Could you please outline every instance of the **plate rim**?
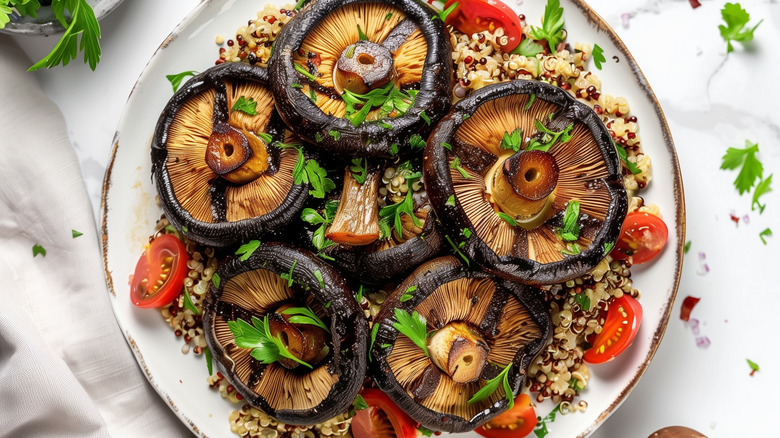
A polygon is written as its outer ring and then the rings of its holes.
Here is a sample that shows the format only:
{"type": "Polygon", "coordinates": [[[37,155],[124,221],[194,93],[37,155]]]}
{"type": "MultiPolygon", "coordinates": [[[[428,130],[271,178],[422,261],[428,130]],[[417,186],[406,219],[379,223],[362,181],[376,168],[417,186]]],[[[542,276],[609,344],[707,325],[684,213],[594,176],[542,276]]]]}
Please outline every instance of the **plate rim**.
{"type": "MultiPolygon", "coordinates": [[[[671,161],[677,240],[674,248],[675,254],[674,263],[675,273],[670,290],[665,300],[658,326],[653,333],[652,340],[646,355],[627,384],[605,410],[599,413],[595,421],[586,427],[577,437],[584,438],[592,434],[612,414],[616,411],[634,389],[650,364],[665,334],[681,281],[686,233],[686,212],[684,188],[682,174],[676,149],[668,122],[658,99],[637,62],[615,30],[583,0],[569,0],[589,22],[610,39],[628,64],[633,76],[651,104],[659,121],[664,145],[671,161]]],[[[151,61],[179,35],[183,27],[200,14],[214,0],[202,0],[179,22],[153,53],[135,83],[127,99],[112,141],[112,147],[101,190],[100,215],[101,251],[107,288],[112,298],[116,298],[112,275],[108,267],[108,192],[111,185],[111,176],[119,145],[119,129],[125,117],[127,105],[132,98],[136,88],[146,76],[151,61]]],[[[197,426],[194,421],[183,414],[172,399],[157,383],[146,366],[140,350],[132,336],[120,323],[123,334],[148,382],[167,403],[178,418],[195,434],[205,438],[206,436],[197,426]]],[[[112,312],[117,313],[112,301],[112,312]]]]}

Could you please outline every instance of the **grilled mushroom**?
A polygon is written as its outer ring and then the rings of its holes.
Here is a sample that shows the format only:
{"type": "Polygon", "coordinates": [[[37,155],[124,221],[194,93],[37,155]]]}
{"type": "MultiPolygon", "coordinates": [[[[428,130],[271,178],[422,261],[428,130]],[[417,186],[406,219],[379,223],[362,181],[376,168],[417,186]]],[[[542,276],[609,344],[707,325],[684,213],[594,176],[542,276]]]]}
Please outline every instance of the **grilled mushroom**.
{"type": "Polygon", "coordinates": [[[285,244],[269,243],[258,247],[247,260],[230,259],[218,268],[219,287],[212,286],[204,305],[204,323],[205,337],[221,371],[250,404],[285,423],[303,425],[316,424],[346,411],[354,400],[363,383],[366,366],[367,323],[352,293],[338,272],[308,252],[285,244]],[[243,322],[257,326],[267,322],[271,335],[277,338],[293,356],[265,364],[261,354],[243,344],[230,326],[243,322]],[[309,309],[322,322],[322,326],[311,324],[311,318],[290,316],[293,307],[309,309]]]}
{"type": "Polygon", "coordinates": [[[395,149],[402,152],[409,148],[409,138],[416,133],[427,135],[435,123],[450,108],[452,71],[449,39],[442,20],[433,20],[433,11],[422,3],[411,0],[321,0],[309,4],[284,27],[276,40],[269,68],[274,79],[273,89],[281,117],[306,140],[327,150],[349,157],[390,156],[395,149]]]}
{"type": "Polygon", "coordinates": [[[281,230],[302,208],[308,193],[304,184],[294,184],[293,170],[298,160],[298,152],[293,148],[281,149],[271,144],[290,140],[291,132],[285,131],[283,123],[274,110],[273,97],[268,87],[268,75],[265,69],[240,63],[228,63],[210,69],[192,79],[174,95],[166,106],[157,124],[151,152],[154,177],[162,206],[169,220],[189,238],[206,245],[222,247],[281,230]]]}
{"type": "Polygon", "coordinates": [[[371,374],[377,385],[414,419],[428,428],[453,432],[462,432],[471,430],[501,413],[521,386],[529,363],[542,348],[550,331],[550,320],[538,291],[529,286],[493,277],[481,271],[471,271],[451,255],[433,260],[419,267],[385,301],[375,319],[374,334],[371,349],[371,374]],[[491,380],[504,371],[512,394],[505,394],[503,384],[483,399],[474,396],[491,380]],[[407,335],[407,319],[417,320],[416,340],[407,335]]]}
{"type": "Polygon", "coordinates": [[[627,210],[627,198],[623,183],[619,158],[608,131],[595,112],[560,89],[540,82],[514,81],[483,88],[457,104],[432,133],[426,147],[424,170],[431,202],[448,235],[461,253],[496,275],[530,284],[551,284],[576,278],[591,270],[603,259],[617,238],[627,210]]]}

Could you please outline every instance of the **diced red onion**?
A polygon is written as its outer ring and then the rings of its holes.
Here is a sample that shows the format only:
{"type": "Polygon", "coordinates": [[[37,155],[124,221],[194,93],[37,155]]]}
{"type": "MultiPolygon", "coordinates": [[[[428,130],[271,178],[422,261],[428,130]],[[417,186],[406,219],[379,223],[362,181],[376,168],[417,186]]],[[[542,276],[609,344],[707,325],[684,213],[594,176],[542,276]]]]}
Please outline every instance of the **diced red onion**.
{"type": "Polygon", "coordinates": [[[693,335],[698,336],[698,335],[700,331],[699,324],[699,320],[692,317],[689,321],[689,325],[692,331],[693,335]]]}
{"type": "Polygon", "coordinates": [[[621,13],[622,25],[624,28],[628,28],[629,26],[629,21],[631,17],[631,14],[629,13],[623,13],[622,15],[621,13]]]}
{"type": "Polygon", "coordinates": [[[710,339],[706,336],[696,337],[696,345],[701,348],[705,348],[709,347],[711,343],[710,339]]]}
{"type": "Polygon", "coordinates": [[[691,5],[693,9],[695,9],[701,6],[701,3],[697,0],[689,0],[690,4],[691,5]]]}
{"type": "Polygon", "coordinates": [[[742,219],[743,221],[746,225],[750,223],[750,218],[748,214],[745,214],[742,219]]]}

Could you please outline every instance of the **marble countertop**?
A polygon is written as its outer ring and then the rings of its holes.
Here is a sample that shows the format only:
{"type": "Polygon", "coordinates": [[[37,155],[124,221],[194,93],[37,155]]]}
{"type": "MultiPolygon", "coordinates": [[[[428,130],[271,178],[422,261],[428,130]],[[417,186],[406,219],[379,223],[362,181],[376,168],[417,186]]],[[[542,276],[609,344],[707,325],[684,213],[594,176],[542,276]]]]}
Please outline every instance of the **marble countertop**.
{"type": "MultiPolygon", "coordinates": [[[[751,24],[763,19],[750,46],[735,45],[735,51],[728,54],[718,30],[724,1],[702,0],[699,8],[693,9],[687,0],[591,0],[590,4],[616,31],[637,60],[661,104],[674,137],[685,184],[687,215],[687,235],[690,245],[675,306],[663,340],[649,368],[625,403],[592,436],[597,437],[647,436],[653,431],[667,425],[686,425],[712,437],[766,436],[775,428],[770,409],[775,399],[770,390],[780,354],[761,336],[774,330],[773,312],[758,311],[769,306],[777,292],[771,276],[778,263],[778,237],[768,237],[764,245],[758,233],[774,226],[780,236],[780,189],[761,198],[767,206],[763,214],[752,210],[750,195],[739,196],[732,183],[736,173],[719,170],[721,159],[728,147],[743,147],[747,139],[758,144],[766,175],[780,170],[780,115],[775,111],[778,92],[770,83],[780,69],[780,60],[773,51],[780,40],[780,4],[775,0],[745,0],[740,3],[751,13],[751,24]],[[691,316],[699,321],[697,328],[678,319],[680,303],[688,295],[702,298],[691,316]],[[696,338],[706,336],[712,341],[708,347],[697,346],[696,338]],[[746,358],[761,366],[752,377],[746,358]]],[[[69,66],[35,73],[43,89],[64,113],[95,213],[98,220],[102,181],[114,134],[126,99],[149,58],[172,29],[200,1],[196,0],[163,1],[127,0],[102,22],[103,59],[94,73],[78,60],[69,66]]],[[[14,37],[33,60],[44,56],[55,42],[53,38],[14,37]]]]}

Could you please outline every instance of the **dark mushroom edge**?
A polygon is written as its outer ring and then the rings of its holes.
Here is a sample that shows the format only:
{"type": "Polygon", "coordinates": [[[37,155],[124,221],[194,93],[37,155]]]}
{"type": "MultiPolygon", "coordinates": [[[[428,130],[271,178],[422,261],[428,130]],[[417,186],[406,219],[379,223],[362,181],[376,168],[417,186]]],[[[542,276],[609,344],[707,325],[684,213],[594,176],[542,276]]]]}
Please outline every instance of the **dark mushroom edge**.
{"type": "Polygon", "coordinates": [[[212,68],[190,79],[167,103],[157,123],[151,149],[152,173],[162,207],[169,221],[187,237],[202,244],[217,247],[230,246],[256,238],[277,235],[302,208],[307,198],[308,185],[294,183],[291,171],[297,161],[297,150],[293,148],[283,149],[277,146],[288,140],[289,133],[274,110],[273,97],[267,89],[269,81],[267,71],[261,67],[238,63],[227,63],[212,68]],[[226,133],[234,136],[226,141],[229,154],[239,149],[239,141],[246,148],[247,143],[262,144],[260,162],[262,172],[252,180],[243,184],[237,184],[219,176],[207,161],[207,153],[217,137],[226,133]],[[230,101],[238,101],[242,92],[259,94],[257,112],[269,112],[259,122],[252,120],[250,115],[231,109],[230,101]],[[178,115],[194,117],[211,125],[193,128],[184,121],[177,121],[178,115]],[[260,200],[255,194],[264,192],[265,186],[287,188],[287,193],[264,194],[260,200]],[[270,135],[273,140],[269,145],[257,135],[270,135]],[[254,125],[261,127],[264,132],[250,132],[254,125]],[[212,104],[214,108],[198,108],[204,104],[212,104]]]}
{"type": "MultiPolygon", "coordinates": [[[[440,122],[427,141],[423,164],[423,169],[429,198],[448,238],[461,256],[475,262],[488,272],[512,280],[535,285],[553,284],[574,279],[592,270],[607,254],[617,239],[628,208],[628,199],[623,183],[620,160],[608,130],[595,112],[559,88],[541,82],[518,80],[484,87],[458,103],[440,122]],[[507,173],[503,168],[511,170],[510,159],[505,159],[506,166],[496,166],[506,151],[499,146],[503,132],[492,132],[495,138],[483,138],[479,145],[458,136],[459,129],[471,123],[469,130],[497,130],[498,123],[487,124],[483,119],[504,102],[513,103],[511,115],[500,123],[542,113],[546,130],[564,132],[568,128],[573,138],[580,137],[564,145],[563,141],[554,141],[548,153],[553,155],[565,153],[569,168],[553,166],[555,182],[569,192],[576,191],[576,198],[594,192],[589,204],[583,203],[583,211],[577,221],[583,233],[574,243],[583,243],[586,248],[578,248],[579,252],[565,253],[554,246],[563,221],[567,196],[558,196],[556,206],[544,213],[541,226],[537,224],[542,240],[552,242],[546,249],[551,262],[540,262],[529,257],[528,236],[537,230],[528,231],[512,225],[498,215],[497,207],[483,208],[490,216],[476,224],[467,216],[468,207],[456,192],[454,179],[465,188],[465,183],[473,184],[475,196],[469,197],[487,205],[486,184],[480,184],[484,175],[496,168],[507,173]],[[504,240],[504,254],[499,254],[483,240],[485,233],[495,233],[500,227],[509,227],[518,233],[509,244],[504,240]],[[502,152],[497,156],[485,150],[489,140],[496,144],[491,147],[502,152]],[[583,164],[585,155],[596,160],[597,164],[583,164]],[[587,144],[588,151],[572,149],[587,144]],[[490,109],[478,113],[483,106],[490,109]]],[[[524,146],[542,134],[534,128],[534,119],[524,120],[531,127],[522,134],[524,146]]],[[[511,157],[522,156],[522,149],[511,157]]]]}
{"type": "MultiPolygon", "coordinates": [[[[434,13],[430,7],[417,0],[321,0],[311,2],[285,25],[274,44],[272,57],[269,61],[269,70],[273,79],[272,87],[279,113],[288,125],[296,127],[296,133],[309,142],[330,152],[347,157],[391,157],[395,147],[401,152],[409,150],[409,138],[416,133],[425,138],[439,119],[448,111],[451,105],[452,75],[451,49],[448,34],[442,21],[433,19],[434,13]],[[427,44],[427,50],[417,93],[412,105],[403,115],[383,118],[376,123],[362,122],[356,128],[349,119],[326,114],[297,84],[307,87],[312,81],[296,70],[294,56],[311,32],[324,18],[339,8],[357,4],[376,4],[400,10],[421,30],[427,44]]],[[[332,98],[341,99],[336,90],[319,90],[332,98]]]]}
{"type": "Polygon", "coordinates": [[[226,260],[218,269],[219,287],[212,285],[204,304],[204,328],[206,340],[221,371],[250,405],[254,406],[284,423],[302,425],[310,425],[322,422],[348,410],[362,386],[365,377],[368,324],[352,292],[338,272],[309,252],[280,242],[260,245],[245,262],[236,257],[226,260]],[[248,321],[254,316],[261,318],[279,306],[290,303],[307,306],[325,322],[331,332],[327,340],[329,351],[311,370],[302,366],[289,370],[276,362],[266,366],[249,356],[251,349],[237,347],[233,335],[227,327],[227,321],[240,318],[248,321]],[[275,290],[264,289],[251,291],[252,280],[260,278],[274,278],[282,287],[275,290]],[[282,386],[263,393],[263,384],[280,385],[291,389],[287,397],[283,397],[282,386]],[[294,283],[292,287],[285,289],[289,281],[278,276],[291,273],[294,283]],[[329,385],[329,391],[316,390],[320,385],[329,385]],[[259,306],[253,310],[244,308],[251,305],[259,306]],[[299,407],[294,404],[302,402],[306,405],[299,407]]]}
{"type": "Polygon", "coordinates": [[[507,407],[508,402],[502,386],[481,402],[467,403],[489,379],[495,378],[505,367],[510,366],[507,376],[512,399],[522,386],[528,365],[544,346],[551,331],[550,319],[539,292],[532,287],[494,277],[484,272],[469,269],[451,255],[430,261],[421,266],[397,287],[383,304],[375,319],[377,327],[370,351],[370,372],[374,382],[417,422],[430,429],[457,433],[472,430],[503,412],[507,407]],[[395,328],[397,308],[412,315],[416,310],[426,321],[429,357],[408,337],[395,328]],[[450,343],[443,348],[449,352],[450,369],[445,370],[448,359],[436,358],[442,348],[435,345],[439,333],[450,343]],[[459,366],[472,367],[464,372],[459,366]]]}

